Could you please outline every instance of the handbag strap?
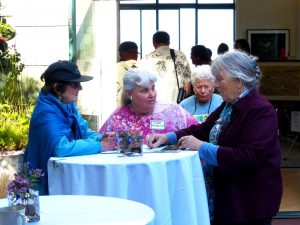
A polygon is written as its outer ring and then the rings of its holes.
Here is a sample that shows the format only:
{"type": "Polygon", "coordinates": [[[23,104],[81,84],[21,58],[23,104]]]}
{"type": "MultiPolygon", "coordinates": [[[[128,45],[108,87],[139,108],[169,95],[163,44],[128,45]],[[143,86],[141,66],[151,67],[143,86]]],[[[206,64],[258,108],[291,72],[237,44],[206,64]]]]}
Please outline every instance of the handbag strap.
{"type": "Polygon", "coordinates": [[[179,84],[177,72],[176,65],[176,57],[174,49],[170,49],[170,54],[172,59],[174,63],[175,72],[177,81],[178,91],[179,89],[179,84]]]}

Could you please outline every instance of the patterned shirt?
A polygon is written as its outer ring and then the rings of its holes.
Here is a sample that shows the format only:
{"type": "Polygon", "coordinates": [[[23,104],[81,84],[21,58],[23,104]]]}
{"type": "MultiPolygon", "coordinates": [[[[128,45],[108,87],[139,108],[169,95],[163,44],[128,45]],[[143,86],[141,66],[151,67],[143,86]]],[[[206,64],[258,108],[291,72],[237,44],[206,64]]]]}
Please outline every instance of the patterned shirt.
{"type": "Polygon", "coordinates": [[[152,114],[138,114],[132,111],[128,105],[123,106],[115,110],[100,129],[99,131],[100,133],[109,132],[114,132],[122,130],[129,131],[135,129],[139,129],[143,137],[144,141],[147,135],[153,133],[160,133],[173,132],[190,126],[198,123],[189,113],[180,106],[176,104],[165,104],[157,102],[152,114]]]}
{"type": "MultiPolygon", "coordinates": [[[[157,99],[166,102],[170,101],[172,102],[176,102],[178,93],[178,88],[175,70],[174,63],[172,59],[170,54],[170,50],[169,46],[161,46],[154,51],[146,55],[146,59],[142,62],[144,66],[148,66],[152,70],[156,72],[158,79],[156,83],[157,99]]],[[[176,62],[176,67],[178,78],[180,88],[186,83],[190,82],[191,74],[190,67],[185,54],[181,51],[175,50],[176,62]]]]}

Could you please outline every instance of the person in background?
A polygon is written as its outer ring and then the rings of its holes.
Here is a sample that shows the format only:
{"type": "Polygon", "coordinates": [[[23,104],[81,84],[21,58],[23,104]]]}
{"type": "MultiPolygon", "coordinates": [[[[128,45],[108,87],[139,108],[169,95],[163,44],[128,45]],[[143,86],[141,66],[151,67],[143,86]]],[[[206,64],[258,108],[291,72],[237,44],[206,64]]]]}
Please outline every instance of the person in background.
{"type": "Polygon", "coordinates": [[[180,129],[185,128],[193,124],[197,124],[197,122],[189,113],[176,103],[165,103],[156,101],[156,90],[155,85],[157,78],[153,72],[150,72],[140,68],[133,69],[129,69],[125,75],[123,81],[125,96],[125,100],[123,106],[115,110],[109,117],[100,129],[99,133],[108,132],[128,131],[135,130],[139,130],[145,142],[146,136],[152,133],[163,133],[172,131],[176,131],[180,129]]]}
{"type": "Polygon", "coordinates": [[[262,95],[258,91],[256,87],[260,77],[256,72],[256,62],[246,53],[238,51],[224,53],[214,60],[212,66],[212,73],[216,78],[216,85],[224,102],[202,123],[178,131],[165,134],[153,134],[146,140],[149,147],[153,148],[166,143],[171,144],[177,143],[180,149],[186,149],[198,151],[201,159],[207,164],[213,166],[213,180],[215,195],[213,225],[271,225],[272,217],[276,215],[279,209],[282,195],[282,182],[280,169],[281,157],[278,133],[277,113],[271,103],[262,95]]]}
{"type": "MultiPolygon", "coordinates": [[[[147,69],[151,69],[156,72],[158,80],[156,84],[157,96],[158,100],[165,102],[176,102],[178,94],[178,86],[176,77],[175,66],[173,61],[171,57],[170,48],[170,37],[168,33],[164,31],[157,31],[153,36],[153,45],[155,49],[154,51],[146,55],[146,59],[142,61],[147,69]]],[[[191,72],[189,64],[185,54],[181,51],[177,50],[174,50],[175,54],[175,61],[178,80],[179,88],[183,87],[187,95],[189,95],[191,90],[191,84],[190,82],[191,72]]]]}
{"type": "Polygon", "coordinates": [[[249,56],[251,53],[251,51],[249,43],[246,39],[236,39],[234,43],[234,49],[235,49],[246,52],[249,56]]]}
{"type": "Polygon", "coordinates": [[[208,64],[210,65],[212,61],[211,56],[212,58],[212,52],[210,48],[206,48],[208,53],[208,64]]]}
{"type": "Polygon", "coordinates": [[[195,94],[184,100],[179,104],[196,118],[199,123],[204,122],[208,115],[212,112],[218,107],[220,106],[223,101],[220,95],[214,93],[215,77],[211,74],[211,70],[209,65],[201,65],[196,68],[194,72],[192,72],[192,86],[195,94]]]}
{"type": "Polygon", "coordinates": [[[220,43],[217,49],[217,54],[220,55],[225,53],[229,51],[229,46],[225,43],[220,43]]]}
{"type": "Polygon", "coordinates": [[[207,64],[208,66],[211,62],[210,56],[211,58],[211,56],[207,48],[203,45],[196,45],[191,48],[191,58],[192,62],[196,67],[202,65],[207,64]]]}
{"type": "Polygon", "coordinates": [[[117,103],[117,107],[121,106],[122,102],[122,98],[125,96],[122,96],[123,90],[123,78],[128,69],[137,67],[138,49],[138,47],[136,43],[131,41],[126,41],[120,44],[118,49],[120,60],[117,64],[117,74],[116,91],[117,95],[116,97],[117,103]]]}
{"type": "Polygon", "coordinates": [[[112,134],[107,134],[103,135],[89,129],[88,124],[81,116],[76,106],[79,92],[82,88],[80,82],[87,82],[94,77],[82,75],[74,63],[67,61],[57,61],[50,65],[41,76],[41,80],[45,82],[37,98],[36,105],[31,116],[29,131],[29,138],[27,147],[25,151],[24,161],[29,163],[29,167],[41,169],[45,176],[43,176],[39,183],[39,189],[40,195],[48,195],[48,189],[47,162],[50,157],[59,157],[85,155],[98,153],[115,148],[115,143],[112,134]]]}

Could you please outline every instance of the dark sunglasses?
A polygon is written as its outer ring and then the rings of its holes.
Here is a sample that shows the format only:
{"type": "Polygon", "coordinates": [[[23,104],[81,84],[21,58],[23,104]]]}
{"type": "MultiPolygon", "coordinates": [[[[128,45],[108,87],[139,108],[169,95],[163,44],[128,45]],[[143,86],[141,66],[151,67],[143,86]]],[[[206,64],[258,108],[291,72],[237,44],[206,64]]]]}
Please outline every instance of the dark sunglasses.
{"type": "Polygon", "coordinates": [[[68,82],[67,84],[71,86],[72,88],[77,89],[81,88],[81,86],[80,82],[68,82]]]}

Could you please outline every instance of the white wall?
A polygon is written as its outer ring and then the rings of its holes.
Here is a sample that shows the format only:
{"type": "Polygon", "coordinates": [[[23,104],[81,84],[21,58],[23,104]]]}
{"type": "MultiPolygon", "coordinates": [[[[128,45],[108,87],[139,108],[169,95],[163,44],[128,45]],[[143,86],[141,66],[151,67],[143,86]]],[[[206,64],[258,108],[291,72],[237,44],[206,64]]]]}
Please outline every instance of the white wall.
{"type": "Polygon", "coordinates": [[[297,28],[299,31],[299,23],[297,23],[297,16],[299,21],[300,12],[298,7],[297,11],[297,1],[299,4],[299,0],[236,0],[236,39],[241,38],[247,38],[247,29],[290,29],[290,59],[296,59],[296,55],[300,55],[298,51],[295,44],[299,42],[299,34],[297,37],[297,28]]]}
{"type": "Polygon", "coordinates": [[[5,0],[5,7],[1,13],[1,14],[8,15],[7,23],[11,24],[16,30],[16,37],[8,42],[10,45],[15,44],[21,55],[22,61],[26,66],[25,73],[30,76],[36,77],[38,78],[47,65],[59,59],[68,59],[69,55],[68,16],[69,4],[68,0],[18,0],[5,0]]]}
{"type": "Polygon", "coordinates": [[[99,124],[102,124],[113,111],[116,107],[116,86],[116,71],[117,47],[117,1],[113,0],[107,1],[104,0],[100,1],[94,1],[95,5],[95,21],[96,59],[96,63],[98,70],[100,74],[99,82],[101,87],[97,86],[100,92],[100,99],[101,99],[99,107],[99,124]]]}
{"type": "MultiPolygon", "coordinates": [[[[91,43],[93,49],[90,53],[82,51],[78,52],[81,57],[77,63],[82,73],[87,73],[93,76],[94,80],[82,84],[83,88],[80,94],[78,106],[83,114],[91,114],[99,116],[99,127],[116,107],[115,102],[115,70],[117,47],[117,0],[112,0],[108,1],[104,0],[97,1],[87,0],[76,0],[77,7],[76,16],[77,30],[76,28],[77,36],[82,26],[92,26],[92,33],[90,32],[87,37],[91,43]],[[82,24],[91,5],[93,10],[92,21],[90,24],[82,24]]],[[[16,30],[17,34],[15,38],[9,41],[10,46],[15,44],[21,55],[22,61],[25,65],[24,75],[38,79],[49,64],[61,59],[69,60],[69,26],[71,23],[71,0],[6,0],[6,6],[1,12],[2,15],[9,15],[7,22],[13,26],[16,30]]],[[[79,48],[91,47],[85,38],[84,42],[78,43],[78,51],[83,50],[79,48]]],[[[77,40],[82,42],[82,39],[77,40]]]]}

